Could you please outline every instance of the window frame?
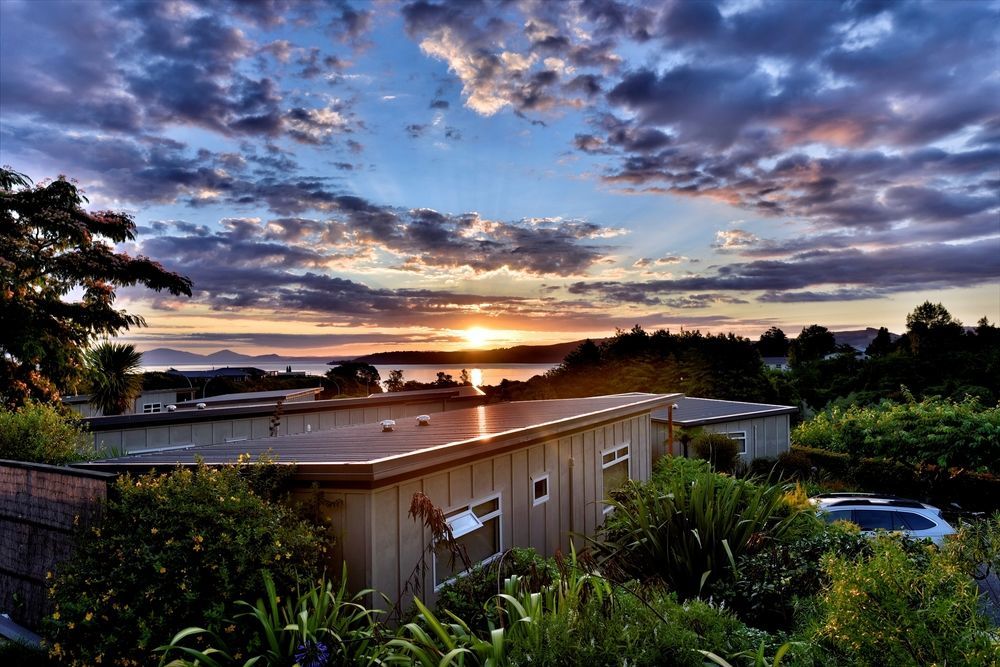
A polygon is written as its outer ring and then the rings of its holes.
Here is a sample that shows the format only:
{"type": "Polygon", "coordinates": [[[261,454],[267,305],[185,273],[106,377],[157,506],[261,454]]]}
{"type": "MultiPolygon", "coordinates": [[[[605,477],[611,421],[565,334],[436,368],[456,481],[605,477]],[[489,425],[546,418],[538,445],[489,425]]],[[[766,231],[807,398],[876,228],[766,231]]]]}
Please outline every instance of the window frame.
{"type": "Polygon", "coordinates": [[[744,431],[737,431],[725,432],[722,434],[738,443],[742,443],[742,449],[737,453],[740,455],[746,455],[748,452],[748,442],[747,431],[743,430],[744,431]]]}
{"type": "MultiPolygon", "coordinates": [[[[460,535],[455,535],[456,538],[472,534],[479,530],[487,529],[487,523],[496,518],[497,544],[497,552],[480,561],[476,561],[471,564],[473,568],[479,565],[487,565],[504,553],[502,493],[496,493],[471,500],[465,504],[454,507],[445,512],[445,519],[451,527],[450,519],[462,517],[471,514],[482,525],[472,530],[462,531],[460,535]],[[474,507],[496,500],[497,508],[480,516],[474,512],[474,507]]],[[[438,556],[435,544],[431,550],[432,558],[432,577],[433,589],[435,593],[445,586],[468,574],[469,570],[460,571],[438,583],[438,556]]]]}
{"type": "Polygon", "coordinates": [[[143,403],[142,410],[142,414],[152,414],[159,413],[163,411],[163,406],[162,402],[150,402],[148,403],[143,403]]]}
{"type": "Polygon", "coordinates": [[[531,476],[532,506],[537,506],[548,502],[550,498],[550,473],[546,472],[531,476]],[[543,480],[545,484],[545,493],[541,496],[537,496],[537,484],[543,480]]]}
{"type": "MultiPolygon", "coordinates": [[[[631,471],[630,467],[631,451],[631,442],[627,441],[622,444],[616,445],[601,451],[601,485],[602,499],[606,501],[609,495],[609,491],[606,487],[605,474],[606,470],[625,461],[626,476],[626,480],[631,480],[631,471]],[[607,460],[609,453],[612,457],[611,460],[607,460]],[[624,454],[620,453],[624,450],[624,454]]],[[[602,513],[606,515],[615,509],[612,505],[605,503],[602,513]]]]}

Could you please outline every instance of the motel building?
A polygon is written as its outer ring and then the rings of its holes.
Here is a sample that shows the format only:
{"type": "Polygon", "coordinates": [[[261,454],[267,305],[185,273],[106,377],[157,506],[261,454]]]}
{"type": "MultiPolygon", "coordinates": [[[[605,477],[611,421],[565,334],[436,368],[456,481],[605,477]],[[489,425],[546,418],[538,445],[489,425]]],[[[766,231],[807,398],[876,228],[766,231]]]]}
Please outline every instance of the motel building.
{"type": "Polygon", "coordinates": [[[649,480],[660,431],[652,426],[652,413],[674,405],[682,394],[627,393],[618,395],[482,405],[290,434],[150,449],[81,466],[111,472],[167,470],[177,465],[194,465],[197,456],[210,465],[234,463],[245,453],[253,459],[268,452],[281,463],[295,463],[296,494],[317,501],[338,535],[329,566],[334,573],[346,562],[351,589],[371,587],[394,598],[402,596],[409,583],[431,602],[435,591],[459,574],[447,558],[434,556],[431,532],[408,514],[414,494],[420,492],[444,512],[455,537],[464,545],[473,563],[487,563],[512,547],[530,547],[547,556],[569,549],[572,535],[593,535],[609,509],[602,501],[627,479],[649,480]],[[415,569],[423,557],[428,568],[415,569]]]}

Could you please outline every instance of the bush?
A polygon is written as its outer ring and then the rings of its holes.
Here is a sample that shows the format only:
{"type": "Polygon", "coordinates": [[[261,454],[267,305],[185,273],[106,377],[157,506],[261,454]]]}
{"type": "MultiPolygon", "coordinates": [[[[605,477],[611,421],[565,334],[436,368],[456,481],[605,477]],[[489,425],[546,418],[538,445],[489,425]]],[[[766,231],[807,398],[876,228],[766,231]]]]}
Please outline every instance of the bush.
{"type": "Polygon", "coordinates": [[[218,633],[235,600],[247,598],[259,589],[262,573],[269,572],[281,590],[294,590],[298,582],[313,579],[326,549],[314,528],[297,517],[289,508],[263,500],[241,475],[240,467],[209,468],[200,463],[195,469],[180,468],[168,474],[120,477],[109,491],[101,525],[80,535],[72,558],[58,568],[50,592],[56,609],[45,629],[51,641],[51,654],[74,666],[103,661],[115,665],[149,664],[152,650],[169,641],[175,629],[205,623],[207,628],[218,633]]]}
{"type": "Polygon", "coordinates": [[[697,458],[709,461],[714,470],[721,473],[731,473],[735,470],[739,455],[738,443],[722,433],[701,433],[691,442],[694,453],[697,458]]]}
{"type": "Polygon", "coordinates": [[[6,459],[58,465],[84,460],[93,455],[93,449],[80,419],[69,415],[48,404],[29,401],[15,411],[0,406],[0,459],[6,459]]]}
{"type": "Polygon", "coordinates": [[[821,597],[813,635],[835,659],[836,664],[995,664],[1000,651],[1000,634],[978,610],[978,590],[974,581],[946,555],[931,545],[924,545],[918,551],[906,548],[900,537],[882,534],[873,539],[871,557],[857,560],[828,554],[822,562],[831,583],[821,597]]]}
{"type": "Polygon", "coordinates": [[[689,479],[684,475],[664,476],[661,470],[658,480],[646,485],[630,483],[614,494],[611,500],[614,510],[593,541],[596,553],[611,567],[620,569],[626,578],[659,578],[684,598],[696,595],[712,580],[732,576],[735,559],[745,552],[758,549],[771,540],[779,540],[818,522],[810,511],[790,507],[785,498],[787,487],[782,485],[765,485],[712,473],[702,473],[689,479]]]}
{"type": "Polygon", "coordinates": [[[474,631],[488,629],[490,622],[497,622],[496,605],[489,604],[503,591],[504,581],[513,575],[518,575],[533,591],[549,585],[558,573],[553,561],[545,559],[532,549],[524,548],[515,548],[507,551],[498,559],[486,565],[477,565],[464,575],[443,587],[439,592],[435,611],[441,614],[447,611],[459,617],[474,631]]]}

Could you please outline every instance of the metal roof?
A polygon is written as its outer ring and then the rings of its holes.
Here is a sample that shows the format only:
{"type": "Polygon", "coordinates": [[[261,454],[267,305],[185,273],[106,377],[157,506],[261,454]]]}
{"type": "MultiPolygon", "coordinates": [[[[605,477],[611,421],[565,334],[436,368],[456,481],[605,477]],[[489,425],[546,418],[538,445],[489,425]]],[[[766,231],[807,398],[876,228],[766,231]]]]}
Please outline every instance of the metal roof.
{"type": "Polygon", "coordinates": [[[680,394],[629,393],[609,396],[502,403],[432,414],[429,426],[419,426],[415,419],[398,420],[393,431],[383,432],[379,423],[368,424],[315,432],[130,455],[81,465],[104,470],[142,470],[194,464],[196,455],[209,464],[233,463],[245,452],[254,458],[266,452],[275,455],[280,462],[295,463],[301,477],[342,481],[374,482],[441,465],[457,465],[460,461],[492,455],[501,450],[564,435],[572,431],[643,413],[679,398],[680,394]]]}
{"type": "Polygon", "coordinates": [[[231,404],[261,402],[275,402],[279,400],[287,400],[308,395],[315,395],[324,390],[322,386],[318,387],[271,390],[267,391],[242,392],[232,393],[185,401],[177,404],[178,409],[187,409],[194,408],[199,402],[207,405],[218,404],[231,404]]]}
{"type": "MultiPolygon", "coordinates": [[[[688,397],[684,397],[674,401],[678,407],[673,410],[672,420],[675,425],[684,426],[693,426],[766,416],[797,413],[798,409],[792,406],[788,406],[688,397]]],[[[668,413],[665,408],[653,411],[652,418],[657,421],[668,421],[668,413]]]]}

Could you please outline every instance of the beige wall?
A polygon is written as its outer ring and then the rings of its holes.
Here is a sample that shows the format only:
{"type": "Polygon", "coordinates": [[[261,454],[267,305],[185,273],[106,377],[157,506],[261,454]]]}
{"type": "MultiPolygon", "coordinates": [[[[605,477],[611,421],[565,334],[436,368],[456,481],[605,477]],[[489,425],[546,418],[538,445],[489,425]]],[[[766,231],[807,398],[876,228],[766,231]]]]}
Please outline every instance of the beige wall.
{"type": "MultiPolygon", "coordinates": [[[[192,421],[168,425],[154,425],[141,427],[98,431],[93,432],[95,446],[124,450],[130,453],[171,446],[216,444],[236,440],[268,437],[270,428],[270,414],[259,416],[242,416],[218,420],[192,421]]],[[[348,408],[286,413],[281,416],[279,435],[304,433],[308,429],[314,431],[377,422],[386,419],[413,418],[420,414],[445,410],[447,401],[436,399],[417,403],[376,406],[371,407],[357,406],[348,408]]]]}
{"type": "Polygon", "coordinates": [[[430,532],[407,515],[412,498],[419,490],[446,513],[499,493],[501,506],[500,529],[502,550],[512,547],[531,547],[550,557],[558,550],[568,552],[571,532],[593,534],[604,516],[601,450],[630,443],[629,475],[633,479],[648,480],[651,471],[650,420],[646,414],[564,437],[368,492],[325,491],[325,498],[343,500],[335,512],[334,525],[344,532],[334,555],[347,561],[351,588],[372,587],[395,599],[411,579],[422,587],[422,599],[431,602],[435,599],[431,556],[426,557],[427,570],[421,576],[417,568],[431,540],[430,532]],[[533,506],[533,476],[549,473],[549,501],[533,506]]]}
{"type": "MultiPolygon", "coordinates": [[[[789,449],[790,437],[790,419],[788,414],[768,416],[760,418],[739,420],[701,426],[703,431],[710,432],[730,433],[742,431],[746,433],[747,452],[742,459],[749,461],[755,458],[774,458],[789,449]]],[[[668,434],[666,421],[652,421],[653,457],[654,461],[666,453],[666,442],[668,434]]],[[[674,430],[674,447],[676,455],[680,453],[681,445],[677,437],[677,426],[674,430]]]]}

